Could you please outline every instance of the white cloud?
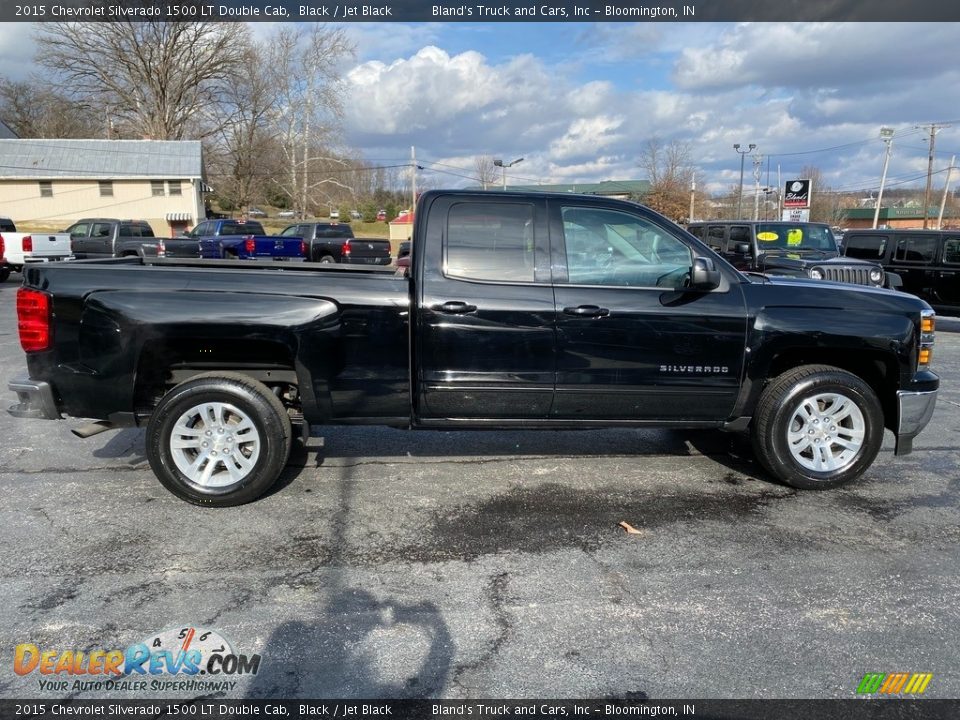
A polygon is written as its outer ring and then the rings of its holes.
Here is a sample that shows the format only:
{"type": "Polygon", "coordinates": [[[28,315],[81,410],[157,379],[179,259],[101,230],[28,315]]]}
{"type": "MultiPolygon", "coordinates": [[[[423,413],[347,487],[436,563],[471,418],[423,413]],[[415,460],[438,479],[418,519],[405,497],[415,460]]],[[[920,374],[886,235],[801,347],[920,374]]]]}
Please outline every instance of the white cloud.
{"type": "Polygon", "coordinates": [[[624,123],[624,118],[604,115],[591,118],[580,118],[572,121],[566,133],[561,137],[551,142],[549,150],[551,158],[558,161],[563,160],[593,157],[605,150],[622,138],[622,134],[617,132],[624,123]]]}
{"type": "Polygon", "coordinates": [[[448,122],[465,114],[482,110],[500,93],[495,71],[485,64],[483,56],[473,50],[453,57],[433,45],[420,49],[413,57],[394,61],[389,65],[379,61],[370,61],[357,66],[347,74],[346,81],[350,89],[349,121],[354,130],[361,133],[391,135],[426,129],[436,123],[448,122]]]}

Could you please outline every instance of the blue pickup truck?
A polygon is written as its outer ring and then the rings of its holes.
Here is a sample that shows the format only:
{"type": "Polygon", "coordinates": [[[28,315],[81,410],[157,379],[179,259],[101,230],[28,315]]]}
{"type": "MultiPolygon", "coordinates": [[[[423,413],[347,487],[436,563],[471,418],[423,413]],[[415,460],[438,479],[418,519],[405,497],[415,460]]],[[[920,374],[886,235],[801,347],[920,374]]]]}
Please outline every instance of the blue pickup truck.
{"type": "Polygon", "coordinates": [[[259,222],[228,219],[205,220],[181,236],[165,241],[165,253],[167,257],[189,257],[266,260],[304,260],[307,248],[301,237],[268,236],[259,222]]]}

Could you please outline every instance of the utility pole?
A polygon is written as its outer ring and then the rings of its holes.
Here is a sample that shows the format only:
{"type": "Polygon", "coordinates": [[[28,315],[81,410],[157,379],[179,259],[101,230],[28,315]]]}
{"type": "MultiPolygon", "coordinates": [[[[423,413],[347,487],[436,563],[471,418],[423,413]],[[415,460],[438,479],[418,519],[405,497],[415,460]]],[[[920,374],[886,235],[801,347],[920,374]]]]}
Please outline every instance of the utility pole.
{"type": "Polygon", "coordinates": [[[739,220],[742,219],[743,180],[744,170],[744,161],[745,155],[751,153],[757,146],[751,142],[746,150],[741,150],[741,144],[737,143],[733,147],[736,152],[740,155],[740,175],[738,191],[737,218],[735,219],[739,220]]]}
{"type": "Polygon", "coordinates": [[[952,171],[954,167],[956,159],[956,155],[952,155],[950,165],[947,170],[947,174],[943,193],[940,206],[937,224],[937,228],[938,230],[942,229],[942,222],[952,171]]]}
{"type": "Polygon", "coordinates": [[[415,212],[417,200],[416,178],[417,166],[415,155],[415,146],[411,146],[411,180],[412,194],[411,215],[415,212]]]}
{"type": "MultiPolygon", "coordinates": [[[[929,130],[930,134],[929,139],[928,168],[923,207],[923,229],[928,229],[928,214],[932,185],[932,177],[934,157],[935,139],[937,131],[950,125],[942,123],[929,123],[929,130]]],[[[915,126],[919,129],[928,126],[915,126]]]]}
{"type": "Polygon", "coordinates": [[[690,205],[688,217],[688,224],[694,221],[695,203],[695,194],[696,186],[695,175],[691,177],[690,194],[690,205]]]}
{"type": "Polygon", "coordinates": [[[881,127],[880,136],[886,145],[884,161],[878,197],[876,202],[872,228],[875,229],[878,227],[879,215],[884,187],[888,168],[892,143],[895,131],[891,128],[885,127],[881,127]]]}
{"type": "Polygon", "coordinates": [[[753,159],[753,164],[754,168],[753,172],[755,180],[754,201],[754,206],[753,221],[759,221],[759,202],[760,184],[761,170],[763,159],[763,155],[755,155],[753,159]]]}

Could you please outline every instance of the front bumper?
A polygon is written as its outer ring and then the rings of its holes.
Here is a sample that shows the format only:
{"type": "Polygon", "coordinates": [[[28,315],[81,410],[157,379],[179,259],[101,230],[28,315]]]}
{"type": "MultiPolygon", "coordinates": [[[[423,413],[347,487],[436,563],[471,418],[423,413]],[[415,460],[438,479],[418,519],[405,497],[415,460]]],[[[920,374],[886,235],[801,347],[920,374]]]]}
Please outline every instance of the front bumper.
{"type": "Polygon", "coordinates": [[[52,388],[47,382],[33,380],[26,376],[22,376],[11,380],[8,384],[8,389],[16,393],[18,397],[18,403],[9,407],[8,413],[17,418],[44,419],[61,419],[61,414],[57,407],[52,388]]]}
{"type": "Polygon", "coordinates": [[[934,412],[937,396],[937,390],[919,392],[907,391],[897,391],[899,421],[896,433],[896,440],[895,455],[908,455],[912,450],[912,441],[928,424],[934,412]]]}

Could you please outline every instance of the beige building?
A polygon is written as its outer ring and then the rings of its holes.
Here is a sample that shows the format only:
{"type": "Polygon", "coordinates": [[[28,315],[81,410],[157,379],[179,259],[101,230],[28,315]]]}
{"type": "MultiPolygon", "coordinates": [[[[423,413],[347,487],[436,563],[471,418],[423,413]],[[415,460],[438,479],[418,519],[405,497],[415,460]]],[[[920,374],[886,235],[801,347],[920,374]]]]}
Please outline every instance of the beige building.
{"type": "Polygon", "coordinates": [[[169,237],[189,228],[205,217],[202,151],[200,141],[25,139],[0,139],[0,216],[11,217],[16,223],[62,229],[81,218],[91,217],[147,220],[159,237],[169,237]]]}

